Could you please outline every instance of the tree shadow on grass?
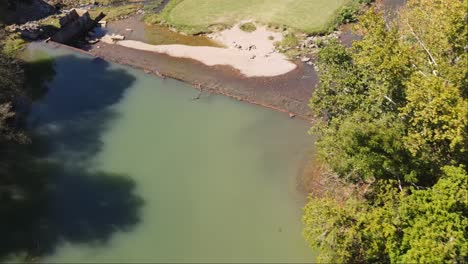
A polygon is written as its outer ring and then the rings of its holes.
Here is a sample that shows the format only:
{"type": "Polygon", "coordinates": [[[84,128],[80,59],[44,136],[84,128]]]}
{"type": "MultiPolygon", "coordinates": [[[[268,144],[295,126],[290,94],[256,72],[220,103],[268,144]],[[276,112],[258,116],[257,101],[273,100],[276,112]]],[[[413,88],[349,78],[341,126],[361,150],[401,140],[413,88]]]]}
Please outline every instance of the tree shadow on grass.
{"type": "Polygon", "coordinates": [[[89,169],[89,159],[95,156],[102,148],[101,136],[108,129],[111,122],[119,119],[119,113],[111,106],[120,101],[126,89],[134,83],[135,79],[124,70],[112,68],[106,61],[68,55],[55,58],[55,76],[51,77],[46,89],[39,86],[41,97],[32,105],[30,127],[32,138],[32,144],[22,145],[0,142],[0,257],[18,255],[30,259],[50,255],[62,242],[81,243],[106,243],[116,231],[130,231],[140,221],[140,211],[144,201],[135,192],[135,182],[125,175],[89,169]]]}

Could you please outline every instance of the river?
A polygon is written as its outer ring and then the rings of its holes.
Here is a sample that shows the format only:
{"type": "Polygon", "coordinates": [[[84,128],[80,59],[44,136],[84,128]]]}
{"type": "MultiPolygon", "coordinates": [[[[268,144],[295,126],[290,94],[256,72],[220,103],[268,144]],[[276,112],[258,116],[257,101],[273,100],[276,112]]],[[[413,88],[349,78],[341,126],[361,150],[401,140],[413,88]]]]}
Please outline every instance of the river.
{"type": "Polygon", "coordinates": [[[46,171],[53,176],[49,180],[40,227],[34,229],[34,248],[41,261],[48,263],[57,262],[92,263],[101,262],[256,262],[295,263],[314,262],[316,254],[308,248],[301,234],[301,209],[305,202],[304,195],[298,191],[297,180],[300,169],[309,157],[314,141],[307,133],[310,124],[298,119],[289,119],[287,115],[220,96],[204,94],[196,101],[198,92],[187,84],[171,79],[161,79],[127,67],[110,63],[65,49],[32,44],[25,57],[38,58],[52,57],[55,65],[44,92],[34,102],[29,117],[28,128],[34,136],[34,160],[54,165],[46,171]]]}

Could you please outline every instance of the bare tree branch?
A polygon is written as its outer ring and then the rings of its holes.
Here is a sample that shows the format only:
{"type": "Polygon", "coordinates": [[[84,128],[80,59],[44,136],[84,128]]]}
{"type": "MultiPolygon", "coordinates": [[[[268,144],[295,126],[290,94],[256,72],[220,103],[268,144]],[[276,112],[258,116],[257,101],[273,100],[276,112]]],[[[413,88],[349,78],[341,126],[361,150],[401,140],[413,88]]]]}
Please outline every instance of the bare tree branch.
{"type": "Polygon", "coordinates": [[[406,22],[411,32],[414,36],[418,42],[426,52],[430,58],[432,62],[436,67],[437,65],[437,64],[434,58],[430,52],[426,47],[419,37],[417,35],[407,20],[406,22]]]}

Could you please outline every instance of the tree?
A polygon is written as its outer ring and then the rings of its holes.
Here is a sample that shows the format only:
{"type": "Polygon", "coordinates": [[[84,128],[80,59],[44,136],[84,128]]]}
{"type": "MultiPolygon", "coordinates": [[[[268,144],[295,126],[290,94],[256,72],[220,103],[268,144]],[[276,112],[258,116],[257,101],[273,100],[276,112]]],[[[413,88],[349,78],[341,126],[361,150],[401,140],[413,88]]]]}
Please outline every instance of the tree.
{"type": "Polygon", "coordinates": [[[367,199],[359,199],[352,197],[342,204],[330,197],[320,198],[309,197],[309,201],[304,210],[303,222],[306,226],[304,232],[306,238],[310,245],[320,250],[319,261],[327,263],[433,263],[463,263],[468,256],[468,247],[466,226],[468,225],[468,202],[466,198],[468,194],[468,176],[463,167],[443,167],[443,177],[431,188],[418,190],[414,188],[401,192],[396,188],[396,181],[383,181],[368,195],[367,199]]]}
{"type": "Polygon", "coordinates": [[[462,263],[467,261],[468,255],[468,241],[467,243],[468,232],[466,228],[468,225],[468,175],[463,167],[459,167],[447,166],[442,169],[444,174],[440,180],[431,188],[424,190],[415,190],[412,194],[405,198],[400,207],[399,212],[402,222],[401,228],[404,235],[403,235],[400,246],[397,251],[392,254],[392,261],[402,263],[419,262],[442,263],[462,263]]]}
{"type": "Polygon", "coordinates": [[[304,210],[304,233],[309,245],[320,250],[319,261],[344,263],[405,262],[466,262],[468,257],[467,244],[467,175],[464,165],[468,163],[467,152],[468,114],[468,42],[468,17],[466,13],[467,0],[410,0],[394,24],[385,23],[379,10],[372,8],[361,18],[357,27],[363,38],[353,44],[353,48],[345,48],[335,41],[321,50],[318,57],[320,82],[309,104],[318,119],[311,131],[317,135],[316,145],[320,158],[325,161],[337,176],[349,184],[364,183],[366,190],[358,190],[343,202],[331,196],[319,198],[311,196],[304,210]]]}
{"type": "Polygon", "coordinates": [[[441,1],[429,0],[410,1],[407,8],[402,12],[400,30],[405,43],[413,52],[412,60],[413,66],[417,70],[411,77],[407,84],[407,104],[402,107],[400,115],[407,122],[408,134],[405,140],[409,150],[416,156],[433,157],[433,162],[437,162],[439,166],[461,163],[468,164],[466,144],[468,129],[468,52],[467,48],[468,30],[468,18],[466,14],[467,0],[447,0],[441,1]]]}
{"type": "Polygon", "coordinates": [[[6,35],[3,29],[0,29],[0,142],[6,140],[12,140],[24,142],[26,139],[25,135],[12,127],[12,122],[15,116],[13,101],[19,96],[24,95],[24,73],[22,68],[16,59],[10,57],[1,52],[3,49],[2,41],[6,35]]]}

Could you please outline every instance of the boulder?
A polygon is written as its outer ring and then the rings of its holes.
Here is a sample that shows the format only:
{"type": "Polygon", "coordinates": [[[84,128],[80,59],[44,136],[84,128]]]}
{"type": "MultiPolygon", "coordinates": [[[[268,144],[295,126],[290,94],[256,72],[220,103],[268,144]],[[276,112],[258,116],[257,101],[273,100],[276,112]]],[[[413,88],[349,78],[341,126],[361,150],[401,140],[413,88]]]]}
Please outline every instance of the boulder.
{"type": "Polygon", "coordinates": [[[78,39],[83,37],[98,24],[98,22],[105,16],[102,12],[93,20],[87,10],[73,9],[68,14],[66,19],[61,19],[60,23],[62,26],[60,30],[56,34],[52,36],[52,40],[59,43],[68,44],[78,39]]]}

